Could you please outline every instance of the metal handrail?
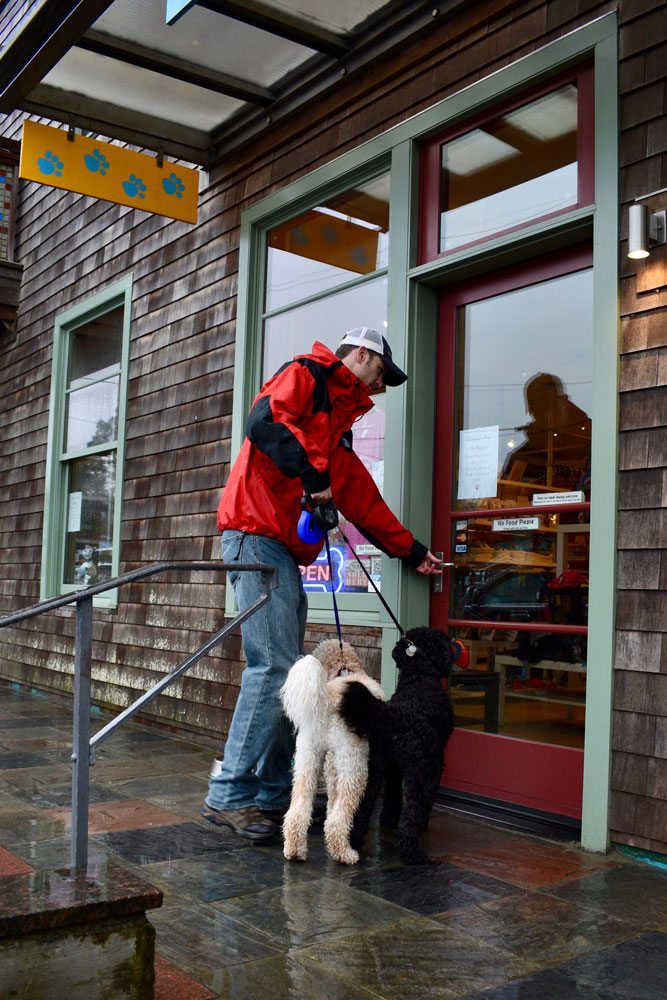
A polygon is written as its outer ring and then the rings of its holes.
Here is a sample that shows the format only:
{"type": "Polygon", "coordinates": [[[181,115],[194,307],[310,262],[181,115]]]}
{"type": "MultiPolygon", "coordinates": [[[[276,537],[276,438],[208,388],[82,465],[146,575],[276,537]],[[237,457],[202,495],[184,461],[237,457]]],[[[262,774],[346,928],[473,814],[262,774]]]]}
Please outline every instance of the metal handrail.
{"type": "Polygon", "coordinates": [[[201,562],[168,562],[132,571],[121,576],[57,598],[53,598],[0,619],[0,629],[70,604],[76,605],[72,760],[71,868],[87,867],[88,852],[89,768],[94,764],[96,747],[211,650],[231,631],[267,603],[278,580],[277,567],[263,564],[229,564],[217,561],[201,562]],[[261,573],[261,593],[256,600],[212,636],[171,673],[166,675],[90,739],[90,710],[93,596],[160,573],[173,570],[226,571],[252,571],[261,573]]]}

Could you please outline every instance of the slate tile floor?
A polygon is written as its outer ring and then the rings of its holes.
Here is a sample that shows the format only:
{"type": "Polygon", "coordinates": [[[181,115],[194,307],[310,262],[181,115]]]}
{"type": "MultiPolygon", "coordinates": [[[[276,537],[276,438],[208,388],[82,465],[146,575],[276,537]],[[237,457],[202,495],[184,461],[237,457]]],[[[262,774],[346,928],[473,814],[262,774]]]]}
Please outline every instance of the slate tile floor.
{"type": "MultiPolygon", "coordinates": [[[[449,998],[500,1000],[664,1000],[667,996],[667,872],[633,861],[615,851],[605,857],[443,812],[434,813],[423,843],[436,866],[409,868],[400,864],[390,835],[373,827],[361,864],[348,869],[328,859],[320,832],[312,832],[308,862],[299,865],[283,860],[280,843],[255,847],[207,824],[199,815],[214,749],[130,723],[102,747],[91,773],[90,867],[110,861],[133,871],[165,892],[163,907],[148,914],[157,931],[156,996],[159,1000],[307,1000],[419,1000],[449,998]]],[[[69,864],[71,712],[65,702],[0,683],[0,899],[12,876],[69,864]]],[[[93,730],[107,721],[95,714],[93,730]]]]}

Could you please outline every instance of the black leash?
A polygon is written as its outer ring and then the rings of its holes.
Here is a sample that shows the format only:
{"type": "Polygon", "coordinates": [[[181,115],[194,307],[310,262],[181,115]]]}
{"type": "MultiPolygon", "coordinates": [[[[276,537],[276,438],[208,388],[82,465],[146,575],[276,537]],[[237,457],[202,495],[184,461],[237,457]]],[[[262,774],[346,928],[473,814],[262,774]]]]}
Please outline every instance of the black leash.
{"type": "MultiPolygon", "coordinates": [[[[339,530],[343,540],[352,552],[367,579],[375,592],[395,625],[401,636],[407,643],[405,654],[410,657],[414,656],[417,651],[416,645],[408,639],[406,634],[397,618],[361,560],[339,525],[339,530]]],[[[327,537],[327,546],[328,544],[328,535],[327,537]]]]}
{"type": "Polygon", "coordinates": [[[352,552],[367,579],[383,605],[402,637],[405,637],[405,632],[378,587],[351,544],[339,525],[340,534],[343,540],[352,552]]]}
{"type": "MultiPolygon", "coordinates": [[[[337,633],[341,656],[343,656],[343,645],[339,613],[335,591],[334,577],[329,539],[329,531],[336,527],[339,529],[342,539],[355,558],[363,572],[403,639],[407,638],[406,634],[400,623],[340,526],[338,516],[338,512],[333,501],[329,500],[325,504],[314,505],[311,497],[305,497],[302,503],[302,513],[299,525],[305,532],[309,531],[311,526],[310,520],[311,516],[324,535],[331,585],[331,590],[337,633]],[[312,516],[307,513],[307,508],[310,504],[313,508],[312,516]]],[[[408,640],[407,655],[412,657],[417,650],[415,645],[408,640]]]]}

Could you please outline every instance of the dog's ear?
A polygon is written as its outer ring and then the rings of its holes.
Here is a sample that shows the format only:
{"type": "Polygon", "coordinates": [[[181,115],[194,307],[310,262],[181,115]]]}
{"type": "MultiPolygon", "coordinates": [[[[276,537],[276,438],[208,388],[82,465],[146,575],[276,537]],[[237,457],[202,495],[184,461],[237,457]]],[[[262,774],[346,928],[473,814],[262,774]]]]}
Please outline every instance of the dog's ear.
{"type": "Polygon", "coordinates": [[[411,663],[413,658],[417,652],[418,647],[412,634],[421,630],[414,629],[409,632],[401,636],[395,645],[392,650],[392,657],[398,669],[411,663]]]}
{"type": "Polygon", "coordinates": [[[455,657],[455,649],[448,635],[443,630],[427,627],[418,627],[409,630],[397,643],[392,654],[397,666],[407,665],[410,661],[407,657],[410,644],[415,646],[417,651],[415,656],[428,662],[437,672],[440,677],[449,677],[455,657]]]}

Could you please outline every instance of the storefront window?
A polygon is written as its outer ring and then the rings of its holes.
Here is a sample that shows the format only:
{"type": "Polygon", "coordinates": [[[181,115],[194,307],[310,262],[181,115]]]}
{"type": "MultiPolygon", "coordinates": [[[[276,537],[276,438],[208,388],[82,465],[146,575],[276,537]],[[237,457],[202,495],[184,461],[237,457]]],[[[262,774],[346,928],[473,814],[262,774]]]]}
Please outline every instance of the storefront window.
{"type": "Polygon", "coordinates": [[[531,275],[516,275],[454,293],[452,356],[456,370],[450,551],[454,566],[449,585],[449,627],[465,643],[466,661],[452,674],[452,696],[459,726],[550,744],[583,747],[587,648],[592,385],[592,271],[582,264],[588,253],[583,250],[535,267],[531,275]]]}
{"type": "Polygon", "coordinates": [[[482,117],[474,127],[428,143],[424,148],[424,186],[422,230],[422,259],[427,260],[590,202],[592,198],[592,159],[588,148],[592,130],[589,74],[584,71],[550,90],[522,103],[482,117]]]}
{"type": "Polygon", "coordinates": [[[577,94],[575,85],[571,84],[526,106],[487,122],[483,127],[443,145],[441,152],[441,226],[439,252],[444,252],[575,204],[577,200],[577,155],[576,148],[577,94]]]}
{"type": "Polygon", "coordinates": [[[383,176],[330,199],[309,211],[270,231],[267,240],[267,276],[265,308],[272,311],[321,293],[354,279],[386,268],[388,260],[389,220],[389,177],[383,176]]]}
{"type": "MultiPolygon", "coordinates": [[[[118,573],[120,554],[120,522],[130,328],[132,280],[128,277],[58,316],[54,336],[51,418],[47,459],[47,495],[43,552],[42,597],[47,597],[108,580],[118,573]]],[[[114,593],[94,599],[102,606],[114,606],[117,597],[114,593]]]]}
{"type": "Polygon", "coordinates": [[[63,470],[67,478],[67,524],[63,581],[67,584],[89,585],[110,577],[112,562],[117,440],[124,309],[116,308],[72,331],[69,338],[67,385],[65,391],[65,462],[63,470]],[[107,445],[107,450],[99,451],[100,445],[107,445]]]}
{"type": "Polygon", "coordinates": [[[513,518],[488,516],[460,519],[454,523],[454,547],[457,568],[455,588],[452,597],[452,617],[472,620],[565,625],[586,625],[588,615],[587,581],[589,544],[588,512],[562,512],[513,518]]]}
{"type": "Polygon", "coordinates": [[[66,433],[65,450],[69,452],[82,448],[115,440],[117,435],[122,336],[123,310],[117,309],[79,329],[71,335],[68,380],[66,391],[66,433]]]}
{"type": "Polygon", "coordinates": [[[378,277],[374,276],[369,280],[341,291],[334,291],[306,304],[296,304],[290,309],[266,318],[264,324],[264,343],[263,380],[269,378],[289,359],[297,354],[309,352],[314,342],[319,341],[334,349],[338,346],[345,331],[360,325],[370,326],[383,332],[387,329],[387,279],[385,275],[378,277]]]}
{"type": "MultiPolygon", "coordinates": [[[[263,380],[269,378],[279,367],[296,354],[309,352],[316,340],[335,350],[346,330],[363,325],[387,332],[387,270],[389,241],[389,176],[384,175],[328,200],[321,205],[269,231],[267,238],[267,276],[263,330],[263,380]]],[[[333,588],[339,592],[368,592],[371,588],[355,554],[379,586],[381,553],[363,537],[353,524],[342,519],[341,528],[351,545],[344,543],[340,531],[330,532],[333,580],[324,548],[313,566],[301,568],[305,589],[317,593],[333,588]]],[[[375,407],[353,427],[353,446],[382,492],[384,477],[384,395],[380,392],[374,396],[375,407]]]]}
{"type": "Polygon", "coordinates": [[[116,471],[115,452],[91,456],[73,461],[69,469],[70,477],[68,495],[68,529],[66,540],[64,583],[89,586],[110,578],[111,574],[116,471]]]}
{"type": "Polygon", "coordinates": [[[536,495],[581,492],[582,499],[590,499],[591,410],[592,406],[592,282],[588,269],[484,299],[466,306],[459,314],[458,395],[457,476],[455,502],[456,509],[531,506],[536,495]]]}

